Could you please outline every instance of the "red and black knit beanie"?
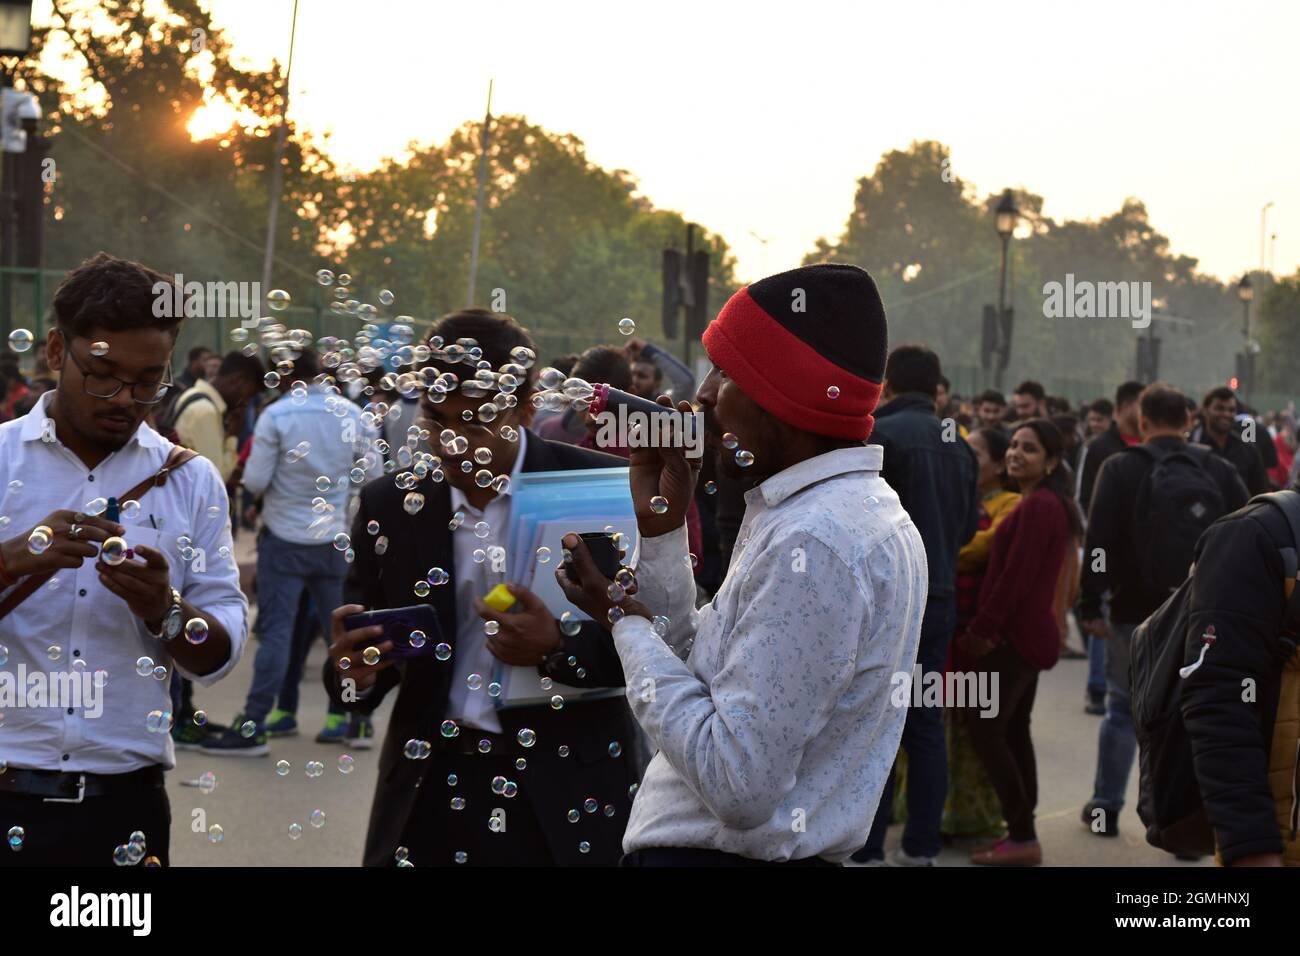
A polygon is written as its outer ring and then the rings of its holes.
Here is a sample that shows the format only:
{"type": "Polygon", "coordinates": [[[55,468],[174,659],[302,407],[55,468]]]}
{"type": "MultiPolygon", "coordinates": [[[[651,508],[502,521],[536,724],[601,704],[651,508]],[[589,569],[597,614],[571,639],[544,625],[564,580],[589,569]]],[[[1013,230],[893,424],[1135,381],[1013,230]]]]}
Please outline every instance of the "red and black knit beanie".
{"type": "Polygon", "coordinates": [[[701,341],[712,362],[733,379],[743,392],[778,419],[803,430],[835,438],[865,440],[875,424],[872,414],[880,395],[887,354],[887,326],[883,305],[874,281],[864,269],[844,264],[820,264],[788,271],[760,280],[734,294],[707,328],[701,341]]]}

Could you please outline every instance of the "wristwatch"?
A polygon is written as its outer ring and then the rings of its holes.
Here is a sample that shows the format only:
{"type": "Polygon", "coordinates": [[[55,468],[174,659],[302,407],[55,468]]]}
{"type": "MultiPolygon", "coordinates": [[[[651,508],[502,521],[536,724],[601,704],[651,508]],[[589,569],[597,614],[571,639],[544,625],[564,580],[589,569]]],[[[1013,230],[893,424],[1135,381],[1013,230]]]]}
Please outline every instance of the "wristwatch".
{"type": "Polygon", "coordinates": [[[182,599],[180,592],[174,588],[170,588],[171,604],[164,616],[159,632],[152,635],[157,639],[166,642],[170,642],[180,634],[183,622],[182,599]]]}

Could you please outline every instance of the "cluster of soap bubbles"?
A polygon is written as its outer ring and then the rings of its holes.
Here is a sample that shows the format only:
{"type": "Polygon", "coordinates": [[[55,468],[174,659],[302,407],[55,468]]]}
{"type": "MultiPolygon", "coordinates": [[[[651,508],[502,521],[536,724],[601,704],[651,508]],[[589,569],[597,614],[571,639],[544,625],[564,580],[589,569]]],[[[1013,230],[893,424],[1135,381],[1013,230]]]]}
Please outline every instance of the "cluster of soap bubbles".
{"type": "Polygon", "coordinates": [[[136,830],[130,836],[127,843],[119,845],[114,849],[112,857],[115,865],[120,866],[135,865],[142,862],[147,867],[157,867],[162,864],[156,856],[147,856],[146,837],[142,831],[136,830]]]}

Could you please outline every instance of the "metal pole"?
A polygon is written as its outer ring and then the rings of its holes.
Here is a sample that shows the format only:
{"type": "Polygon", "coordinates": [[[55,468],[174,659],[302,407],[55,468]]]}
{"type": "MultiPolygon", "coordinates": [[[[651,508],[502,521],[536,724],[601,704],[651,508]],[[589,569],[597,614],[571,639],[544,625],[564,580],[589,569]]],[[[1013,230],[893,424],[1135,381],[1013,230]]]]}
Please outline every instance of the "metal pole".
{"type": "Polygon", "coordinates": [[[997,337],[998,353],[995,358],[995,388],[1000,391],[1003,386],[1003,379],[1004,367],[1002,359],[1007,344],[1004,340],[1006,333],[1004,325],[1005,317],[1005,308],[1009,234],[1001,237],[999,293],[997,319],[997,337]]]}
{"type": "Polygon", "coordinates": [[[267,231],[261,282],[262,296],[271,290],[275,241],[282,187],[284,158],[287,134],[287,112],[290,94],[290,81],[296,34],[296,22],[298,10],[298,0],[294,1],[289,57],[285,76],[281,115],[272,165],[267,231]]]}
{"type": "Polygon", "coordinates": [[[1260,271],[1263,271],[1265,267],[1265,254],[1266,216],[1268,209],[1274,205],[1274,201],[1270,201],[1261,208],[1260,243],[1260,271]]]}
{"type": "Polygon", "coordinates": [[[471,308],[474,304],[477,266],[486,179],[488,152],[490,140],[492,81],[490,79],[486,112],[481,135],[481,152],[479,165],[471,249],[466,308],[471,308]]]}
{"type": "MultiPolygon", "coordinates": [[[[694,225],[687,223],[686,253],[684,261],[683,272],[685,285],[692,289],[692,276],[694,225]]],[[[683,361],[689,371],[691,367],[690,353],[691,337],[692,333],[690,327],[692,307],[687,307],[684,311],[682,329],[683,327],[683,361]]]]}

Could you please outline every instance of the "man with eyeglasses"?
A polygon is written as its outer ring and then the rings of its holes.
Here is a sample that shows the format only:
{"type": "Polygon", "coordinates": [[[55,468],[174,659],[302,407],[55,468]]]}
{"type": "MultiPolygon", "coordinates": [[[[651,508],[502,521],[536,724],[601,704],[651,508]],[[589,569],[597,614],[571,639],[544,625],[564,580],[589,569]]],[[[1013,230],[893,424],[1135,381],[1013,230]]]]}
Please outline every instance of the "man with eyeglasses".
{"type": "Polygon", "coordinates": [[[31,414],[0,426],[0,702],[0,828],[9,843],[0,865],[108,865],[112,862],[168,864],[170,814],[163,773],[174,765],[168,683],[173,669],[208,685],[233,669],[245,645],[247,606],[234,564],[217,556],[231,545],[225,488],[214,466],[177,449],[148,425],[145,418],[172,386],[170,360],[181,320],[154,316],[153,285],[172,281],[135,262],[101,253],[71,272],[56,291],[47,351],[51,368],[61,372],[57,389],[43,394],[31,414]],[[209,556],[204,566],[183,556],[191,551],[209,556]],[[118,498],[119,515],[108,509],[109,498],[118,498]]]}
{"type": "Polygon", "coordinates": [[[538,366],[520,370],[521,384],[508,396],[472,386],[479,362],[498,371],[535,348],[528,331],[504,314],[472,309],[442,317],[432,328],[430,360],[421,372],[424,383],[450,373],[458,383],[448,391],[424,390],[417,425],[428,433],[428,451],[440,456],[443,481],[428,475],[412,487],[400,481],[400,471],[365,484],[350,539],[356,554],[344,585],[345,605],[334,612],[330,656],[322,676],[333,702],[360,714],[372,714],[390,692],[396,692],[382,751],[363,860],[367,866],[393,866],[399,858],[417,866],[496,866],[611,865],[618,860],[633,788],[639,777],[637,732],[621,690],[625,679],[612,643],[603,629],[590,620],[568,634],[539,597],[517,584],[509,587],[518,605],[499,615],[481,601],[491,588],[489,554],[505,546],[512,533],[513,486],[525,472],[622,467],[624,459],[540,437],[531,431],[538,366]],[[359,649],[371,642],[383,653],[392,647],[371,628],[344,630],[343,619],[366,609],[400,608],[420,603],[432,605],[451,654],[369,664],[359,649]],[[596,691],[580,698],[497,709],[490,682],[497,662],[536,669],[540,678],[596,691]],[[410,760],[408,741],[427,741],[432,751],[410,760]],[[482,469],[508,481],[478,482],[482,469]],[[409,491],[424,496],[416,508],[406,502],[409,491]],[[442,721],[454,721],[460,732],[447,735],[442,721]],[[505,407],[482,414],[491,397],[505,407]],[[452,359],[442,343],[463,353],[452,359]],[[503,787],[515,780],[517,793],[503,787]]]}

